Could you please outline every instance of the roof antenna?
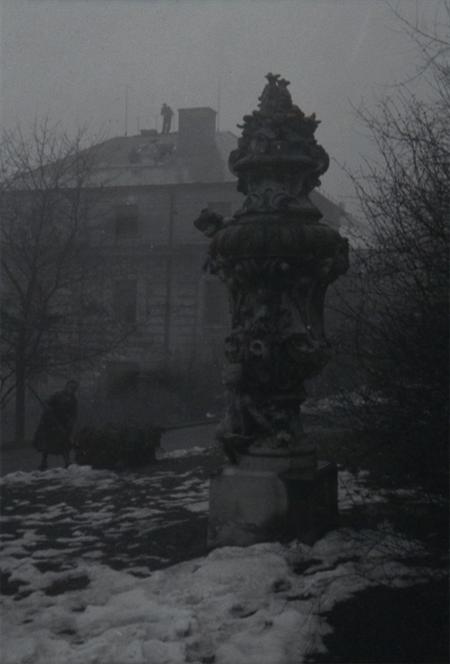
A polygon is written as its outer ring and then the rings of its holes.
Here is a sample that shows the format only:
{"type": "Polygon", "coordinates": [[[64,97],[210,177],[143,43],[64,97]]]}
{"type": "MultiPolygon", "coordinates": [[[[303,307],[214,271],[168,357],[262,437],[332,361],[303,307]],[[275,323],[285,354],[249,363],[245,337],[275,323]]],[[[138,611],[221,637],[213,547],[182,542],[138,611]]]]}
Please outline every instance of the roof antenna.
{"type": "Polygon", "coordinates": [[[217,104],[216,125],[216,131],[219,132],[220,130],[220,115],[221,95],[221,81],[220,76],[218,80],[217,93],[217,104]]]}
{"type": "Polygon", "coordinates": [[[125,87],[125,117],[124,121],[125,127],[125,131],[124,135],[126,136],[128,135],[127,131],[128,127],[128,91],[129,87],[127,84],[125,87]]]}

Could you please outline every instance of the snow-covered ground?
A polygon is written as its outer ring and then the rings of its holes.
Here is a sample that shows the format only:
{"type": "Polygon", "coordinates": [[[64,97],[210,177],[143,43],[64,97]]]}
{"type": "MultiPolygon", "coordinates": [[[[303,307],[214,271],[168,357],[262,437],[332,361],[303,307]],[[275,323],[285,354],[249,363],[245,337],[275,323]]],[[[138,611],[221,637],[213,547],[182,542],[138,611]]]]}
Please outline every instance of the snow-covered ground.
{"type": "MultiPolygon", "coordinates": [[[[363,589],[380,584],[395,587],[422,582],[440,574],[426,567],[426,553],[420,543],[403,538],[386,523],[376,530],[337,529],[310,547],[294,541],[288,545],[266,543],[244,548],[227,547],[190,561],[158,569],[164,561],[133,555],[134,543],[165,526],[184,522],[187,514],[206,516],[208,483],[192,470],[176,477],[157,470],[150,475],[117,474],[73,465],[67,470],[57,469],[41,473],[13,473],[2,479],[3,488],[10,498],[2,518],[3,555],[1,567],[12,593],[3,597],[1,664],[176,664],[184,662],[226,664],[299,664],[308,654],[324,651],[323,637],[331,631],[324,612],[363,589]],[[104,563],[110,559],[102,550],[102,542],[115,530],[125,535],[130,550],[124,549],[120,567],[104,563]]],[[[341,512],[358,504],[385,500],[385,496],[368,490],[363,473],[357,477],[341,471],[339,492],[341,512]]]]}
{"type": "MultiPolygon", "coordinates": [[[[162,532],[169,528],[184,527],[191,522],[193,514],[205,514],[208,506],[208,490],[207,471],[203,469],[199,460],[199,465],[182,472],[154,467],[150,474],[120,473],[103,470],[93,470],[88,466],[71,465],[68,470],[56,468],[43,472],[39,471],[10,473],[0,480],[4,495],[2,510],[0,539],[3,545],[2,570],[11,555],[32,559],[35,565],[41,568],[69,568],[77,561],[99,560],[117,569],[138,570],[141,574],[171,562],[158,544],[162,532]]],[[[173,458],[188,456],[188,451],[176,450],[163,456],[173,458]]],[[[190,454],[198,454],[200,450],[194,448],[190,454]]],[[[182,554],[174,557],[182,560],[182,554]]]]}

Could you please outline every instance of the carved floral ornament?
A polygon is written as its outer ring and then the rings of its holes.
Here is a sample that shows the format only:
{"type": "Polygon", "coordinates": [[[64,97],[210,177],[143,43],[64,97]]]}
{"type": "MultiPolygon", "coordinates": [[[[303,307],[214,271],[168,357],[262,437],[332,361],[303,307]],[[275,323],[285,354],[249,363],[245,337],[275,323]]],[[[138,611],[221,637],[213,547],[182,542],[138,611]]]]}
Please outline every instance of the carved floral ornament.
{"type": "Polygon", "coordinates": [[[319,221],[322,215],[307,197],[329,165],[328,155],[316,141],[314,133],[319,123],[314,115],[307,117],[292,101],[288,88],[289,82],[277,75],[267,74],[268,82],[260,96],[258,109],[245,116],[238,147],[229,156],[230,169],[238,178],[238,189],[246,195],[243,207],[229,219],[204,209],[194,223],[211,241],[205,269],[223,280],[229,291],[232,320],[231,333],[225,341],[224,381],[228,395],[228,412],[218,433],[231,459],[237,462],[242,451],[251,452],[261,447],[289,451],[295,450],[303,442],[299,406],[305,397],[303,382],[321,371],[330,357],[330,349],[325,337],[323,322],[324,297],[328,285],[348,269],[348,244],[338,233],[319,221]]]}

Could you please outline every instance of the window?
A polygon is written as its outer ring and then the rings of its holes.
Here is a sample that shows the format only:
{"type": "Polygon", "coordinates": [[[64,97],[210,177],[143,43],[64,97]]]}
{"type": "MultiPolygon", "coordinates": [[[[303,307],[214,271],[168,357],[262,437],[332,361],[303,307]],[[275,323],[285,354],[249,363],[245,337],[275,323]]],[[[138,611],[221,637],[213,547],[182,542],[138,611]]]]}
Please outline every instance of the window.
{"type": "Polygon", "coordinates": [[[207,206],[208,210],[216,213],[221,215],[225,217],[231,216],[231,202],[227,201],[211,201],[213,202],[208,202],[207,206]]]}
{"type": "Polygon", "coordinates": [[[115,233],[116,239],[136,238],[139,234],[139,221],[138,206],[135,204],[125,204],[117,206],[115,218],[115,233]]]}
{"type": "Polygon", "coordinates": [[[137,280],[121,280],[114,283],[113,303],[115,316],[117,321],[124,323],[132,323],[136,322],[137,306],[137,280]]]}
{"type": "Polygon", "coordinates": [[[204,282],[204,324],[207,326],[224,326],[228,324],[229,318],[228,295],[224,284],[220,281],[211,279],[204,282]]]}

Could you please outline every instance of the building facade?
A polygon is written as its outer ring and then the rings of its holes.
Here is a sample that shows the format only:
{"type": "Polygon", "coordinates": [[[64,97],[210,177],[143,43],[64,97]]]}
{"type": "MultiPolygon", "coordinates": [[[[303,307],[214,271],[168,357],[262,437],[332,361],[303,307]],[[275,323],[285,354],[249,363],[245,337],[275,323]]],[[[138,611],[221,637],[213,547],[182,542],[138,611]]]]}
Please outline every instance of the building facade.
{"type": "MultiPolygon", "coordinates": [[[[145,374],[162,368],[189,371],[200,365],[217,368],[221,363],[222,345],[228,324],[228,308],[225,289],[220,282],[202,271],[207,249],[206,239],[194,228],[193,221],[204,207],[229,217],[242,205],[243,197],[236,189],[236,181],[227,168],[228,155],[236,146],[238,138],[230,132],[216,132],[216,112],[209,108],[179,109],[178,132],[158,135],[155,130],[142,131],[136,136],[113,138],[96,147],[95,164],[91,193],[96,197],[96,221],[93,225],[92,243],[103,256],[108,267],[105,293],[119,321],[129,324],[132,329],[120,351],[107,362],[107,373],[112,381],[125,373],[145,374]]],[[[327,224],[338,227],[343,213],[341,208],[319,194],[312,195],[327,224]]]]}
{"type": "MultiPolygon", "coordinates": [[[[88,149],[89,175],[81,194],[88,199],[88,253],[96,263],[95,282],[87,285],[95,295],[88,325],[84,328],[90,340],[99,337],[99,347],[106,347],[103,341],[116,322],[127,331],[109,354],[86,364],[80,375],[84,404],[92,404],[92,411],[99,415],[102,395],[116,396],[116,406],[122,408],[124,419],[128,420],[133,406],[137,403],[136,394],[141,393],[141,408],[135,420],[173,421],[174,402],[179,403],[180,419],[192,416],[192,403],[206,403],[211,392],[222,393],[220,382],[224,339],[230,322],[225,286],[202,270],[207,255],[208,241],[192,224],[202,209],[207,208],[228,217],[242,206],[243,197],[236,189],[237,182],[228,169],[228,156],[237,146],[237,137],[230,132],[216,132],[216,111],[203,107],[178,110],[178,131],[161,134],[153,130],[143,130],[137,135],[111,138],[88,149]],[[170,392],[165,415],[161,415],[164,389],[170,392]],[[104,305],[107,315],[96,318],[98,302],[104,305]],[[178,396],[180,385],[184,385],[183,397],[178,396]],[[205,397],[198,392],[203,382],[205,397]],[[153,404],[154,412],[149,413],[149,403],[153,404]]],[[[69,361],[59,370],[36,371],[27,378],[27,410],[30,428],[38,418],[42,407],[41,400],[60,387],[74,371],[69,361]]],[[[77,327],[80,311],[76,293],[69,286],[53,300],[58,318],[64,313],[70,321],[67,344],[60,338],[60,352],[67,355],[70,344],[75,356],[85,355],[86,335],[80,343],[77,327]]],[[[312,197],[328,224],[337,227],[345,216],[341,208],[316,192],[312,197]]],[[[29,197],[30,223],[33,218],[34,196],[33,182],[21,177],[24,188],[12,188],[11,197],[25,210],[24,196],[29,197]]],[[[2,412],[3,439],[8,439],[14,416],[12,402],[2,412]]],[[[61,219],[57,215],[49,224],[49,250],[53,247],[52,224],[57,235],[61,219]]],[[[68,169],[64,189],[58,191],[58,200],[71,190],[71,173],[68,169]]],[[[111,398],[99,420],[111,417],[111,398]]],[[[49,182],[52,183],[52,164],[48,164],[49,182]]]]}

